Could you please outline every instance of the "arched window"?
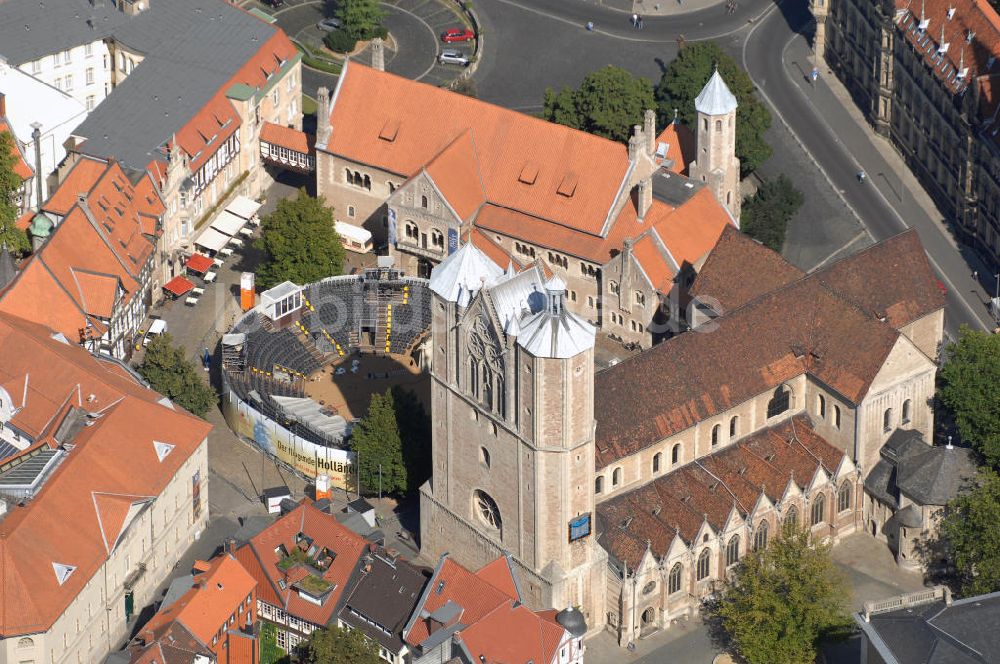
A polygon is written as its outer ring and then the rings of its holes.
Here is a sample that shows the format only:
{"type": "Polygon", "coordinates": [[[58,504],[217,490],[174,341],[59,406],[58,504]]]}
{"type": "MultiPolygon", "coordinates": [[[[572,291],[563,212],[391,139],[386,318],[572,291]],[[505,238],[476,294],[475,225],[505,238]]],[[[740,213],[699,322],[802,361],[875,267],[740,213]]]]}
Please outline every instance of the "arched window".
{"type": "Polygon", "coordinates": [[[732,193],[731,191],[727,191],[726,196],[726,205],[731,205],[732,193]]]}
{"type": "Polygon", "coordinates": [[[363,176],[363,185],[367,190],[371,190],[371,185],[372,187],[370,176],[366,174],[366,175],[363,176]]]}
{"type": "Polygon", "coordinates": [[[840,487],[838,493],[838,511],[841,512],[848,510],[852,507],[852,488],[849,480],[845,480],[840,487]]]}
{"type": "Polygon", "coordinates": [[[888,408],[884,411],[883,418],[883,427],[884,431],[888,432],[892,427],[892,408],[888,408]]]}
{"type": "Polygon", "coordinates": [[[661,465],[662,453],[657,452],[653,457],[652,462],[652,472],[656,473],[660,471],[661,465]]]}
{"type": "Polygon", "coordinates": [[[34,647],[34,642],[32,638],[28,637],[23,637],[18,640],[17,645],[17,649],[26,649],[34,647]]]}
{"type": "Polygon", "coordinates": [[[706,547],[699,556],[697,563],[697,569],[696,580],[700,581],[708,577],[710,570],[710,550],[706,547]]]}
{"type": "Polygon", "coordinates": [[[502,522],[498,506],[494,500],[487,494],[479,489],[474,492],[474,505],[477,515],[484,524],[496,530],[500,530],[502,526],[502,522]]]}
{"type": "Polygon", "coordinates": [[[798,527],[798,511],[796,505],[791,505],[788,509],[784,520],[785,524],[791,527],[798,527]]]}
{"type": "Polygon", "coordinates": [[[841,410],[839,406],[835,404],[834,407],[834,426],[839,430],[841,426],[841,410]]]}
{"type": "Polygon", "coordinates": [[[814,498],[812,505],[811,514],[812,519],[810,524],[814,526],[823,523],[825,515],[825,495],[821,493],[814,498]]]}
{"type": "Polygon", "coordinates": [[[768,539],[768,524],[766,520],[761,520],[754,534],[754,550],[762,550],[767,547],[768,539]]]}
{"type": "Polygon", "coordinates": [[[825,419],[826,415],[826,401],[824,395],[817,395],[817,414],[820,419],[825,419]]]}
{"type": "Polygon", "coordinates": [[[602,494],[604,487],[604,476],[597,476],[595,479],[595,494],[602,494]]]}
{"type": "Polygon", "coordinates": [[[409,221],[405,225],[405,234],[407,238],[417,239],[419,232],[418,227],[413,222],[409,221]]]}
{"type": "Polygon", "coordinates": [[[492,373],[487,365],[483,365],[482,370],[482,390],[481,395],[482,401],[488,409],[493,409],[493,377],[492,373]]]}
{"type": "Polygon", "coordinates": [[[616,295],[619,294],[619,286],[618,282],[611,280],[613,281],[609,281],[609,292],[616,295]]]}
{"type": "Polygon", "coordinates": [[[704,119],[703,120],[703,129],[704,131],[708,131],[709,128],[708,123],[708,119],[706,118],[704,119]]]}
{"type": "Polygon", "coordinates": [[[910,422],[911,418],[911,400],[908,399],[903,402],[902,408],[902,422],[905,424],[910,422]]]}
{"type": "Polygon", "coordinates": [[[445,247],[444,246],[444,237],[443,233],[439,230],[433,229],[431,234],[432,242],[433,246],[441,248],[445,247]]]}
{"type": "Polygon", "coordinates": [[[740,556],[740,539],[739,535],[734,535],[728,542],[726,550],[726,567],[736,564],[739,560],[740,556]]]}
{"type": "Polygon", "coordinates": [[[348,184],[354,184],[354,181],[353,174],[350,169],[345,169],[345,179],[348,184]]]}
{"type": "Polygon", "coordinates": [[[721,132],[722,130],[722,121],[720,120],[716,120],[716,122],[715,127],[717,132],[721,132]]]}
{"type": "Polygon", "coordinates": [[[422,194],[421,199],[421,207],[425,209],[429,208],[429,204],[428,197],[422,194]]]}
{"type": "Polygon", "coordinates": [[[790,405],[790,388],[784,385],[780,385],[774,392],[772,397],[767,406],[767,418],[774,417],[788,410],[790,405]]]}
{"type": "Polygon", "coordinates": [[[676,464],[680,461],[680,456],[681,446],[679,442],[673,446],[671,453],[671,464],[676,464]]]}
{"type": "Polygon", "coordinates": [[[644,306],[645,302],[645,295],[640,291],[635,291],[634,296],[635,304],[639,306],[644,306]]]}
{"type": "Polygon", "coordinates": [[[730,419],[729,428],[729,436],[734,439],[738,433],[738,416],[734,416],[730,419]]]}
{"type": "Polygon", "coordinates": [[[617,486],[621,483],[622,475],[622,470],[620,467],[614,469],[612,476],[612,486],[617,486]]]}
{"type": "Polygon", "coordinates": [[[671,595],[680,591],[681,585],[682,573],[683,569],[681,564],[677,562],[671,569],[668,576],[668,594],[671,595]]]}
{"type": "Polygon", "coordinates": [[[353,184],[357,186],[361,186],[363,182],[362,176],[359,172],[355,171],[353,175],[353,184]]]}
{"type": "Polygon", "coordinates": [[[717,424],[713,426],[711,433],[711,445],[714,447],[718,445],[720,436],[721,427],[717,424]]]}
{"type": "Polygon", "coordinates": [[[490,468],[491,463],[491,459],[489,451],[484,447],[480,447],[480,460],[481,464],[487,468],[490,468]]]}

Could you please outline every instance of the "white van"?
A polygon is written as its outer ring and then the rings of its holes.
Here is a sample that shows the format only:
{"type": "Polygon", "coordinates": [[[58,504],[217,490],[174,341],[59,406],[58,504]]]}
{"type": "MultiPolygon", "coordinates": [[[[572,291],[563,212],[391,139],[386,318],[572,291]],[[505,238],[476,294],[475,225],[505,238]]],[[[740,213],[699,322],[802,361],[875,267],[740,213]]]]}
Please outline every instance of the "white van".
{"type": "Polygon", "coordinates": [[[149,328],[146,333],[143,340],[143,347],[147,346],[155,338],[167,332],[167,324],[165,320],[161,319],[154,319],[151,323],[149,328]]]}
{"type": "Polygon", "coordinates": [[[366,229],[347,223],[339,221],[335,221],[335,230],[340,238],[345,249],[357,253],[369,253],[372,249],[372,234],[366,229]]]}

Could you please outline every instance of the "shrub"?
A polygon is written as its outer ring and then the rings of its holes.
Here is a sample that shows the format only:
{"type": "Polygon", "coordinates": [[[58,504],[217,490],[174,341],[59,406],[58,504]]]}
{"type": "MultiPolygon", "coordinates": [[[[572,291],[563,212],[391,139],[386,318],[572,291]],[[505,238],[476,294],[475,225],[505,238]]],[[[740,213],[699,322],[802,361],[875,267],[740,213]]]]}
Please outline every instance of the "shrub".
{"type": "Polygon", "coordinates": [[[354,50],[357,40],[346,32],[342,30],[336,30],[326,34],[324,38],[324,44],[332,51],[340,53],[348,53],[354,50]]]}

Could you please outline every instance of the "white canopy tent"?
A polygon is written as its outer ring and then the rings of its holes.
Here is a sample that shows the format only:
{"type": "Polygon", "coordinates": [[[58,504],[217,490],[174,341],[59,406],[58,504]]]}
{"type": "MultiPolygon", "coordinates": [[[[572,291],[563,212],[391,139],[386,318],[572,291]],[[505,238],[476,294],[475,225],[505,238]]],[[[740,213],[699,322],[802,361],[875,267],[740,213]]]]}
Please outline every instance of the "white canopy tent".
{"type": "Polygon", "coordinates": [[[256,214],[261,206],[261,204],[243,195],[239,195],[227,206],[226,210],[244,219],[249,220],[253,218],[256,214]]]}
{"type": "Polygon", "coordinates": [[[349,239],[359,243],[364,244],[371,241],[372,236],[371,232],[361,227],[339,221],[335,221],[335,231],[343,238],[349,239]]]}
{"type": "Polygon", "coordinates": [[[211,227],[224,234],[230,236],[235,236],[243,227],[247,222],[247,220],[226,210],[220,213],[212,223],[211,227]]]}
{"type": "Polygon", "coordinates": [[[210,251],[216,252],[223,248],[231,240],[230,236],[224,234],[211,227],[205,230],[202,234],[194,243],[210,251]]]}

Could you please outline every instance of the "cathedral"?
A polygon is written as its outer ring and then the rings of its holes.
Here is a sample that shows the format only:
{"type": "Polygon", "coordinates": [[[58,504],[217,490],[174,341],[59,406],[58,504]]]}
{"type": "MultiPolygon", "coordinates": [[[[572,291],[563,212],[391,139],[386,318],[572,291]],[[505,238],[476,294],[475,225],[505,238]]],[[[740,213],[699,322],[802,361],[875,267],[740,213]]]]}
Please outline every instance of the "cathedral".
{"type": "Polygon", "coordinates": [[[421,489],[421,553],[432,558],[446,552],[465,565],[478,566],[506,552],[517,565],[523,595],[531,606],[575,606],[583,612],[590,631],[611,630],[623,645],[697,612],[702,600],[718,591],[745,552],[764,547],[785,522],[808,528],[814,536],[834,542],[858,530],[885,541],[901,565],[915,564],[913,541],[931,530],[940,488],[885,485],[889,460],[905,438],[909,457],[946,467],[951,448],[931,447],[935,363],[942,337],[944,300],[915,232],[909,231],[807,275],[730,226],[722,233],[685,293],[703,318],[691,321],[693,328],[609,368],[595,372],[595,327],[566,306],[566,282],[539,262],[505,270],[472,243],[464,243],[432,272],[432,477],[421,489]]]}

